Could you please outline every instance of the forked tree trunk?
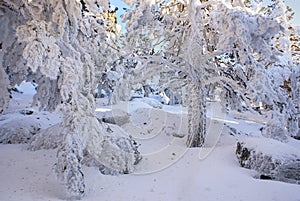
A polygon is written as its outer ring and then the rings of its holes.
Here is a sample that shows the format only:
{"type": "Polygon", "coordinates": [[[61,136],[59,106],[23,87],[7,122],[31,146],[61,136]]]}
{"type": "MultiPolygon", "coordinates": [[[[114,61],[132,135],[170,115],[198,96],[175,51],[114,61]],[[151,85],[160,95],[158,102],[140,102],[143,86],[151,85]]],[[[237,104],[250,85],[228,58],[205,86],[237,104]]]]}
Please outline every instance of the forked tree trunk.
{"type": "Polygon", "coordinates": [[[187,146],[190,147],[201,147],[204,145],[206,133],[206,110],[205,95],[201,80],[199,79],[193,79],[189,81],[188,89],[189,93],[188,102],[188,133],[187,146]]]}

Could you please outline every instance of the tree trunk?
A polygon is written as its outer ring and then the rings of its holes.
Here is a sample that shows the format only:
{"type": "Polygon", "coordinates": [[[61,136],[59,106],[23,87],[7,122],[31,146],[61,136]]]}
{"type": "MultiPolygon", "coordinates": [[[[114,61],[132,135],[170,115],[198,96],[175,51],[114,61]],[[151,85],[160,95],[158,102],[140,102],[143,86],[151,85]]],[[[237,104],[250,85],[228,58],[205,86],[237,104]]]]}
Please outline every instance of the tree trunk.
{"type": "Polygon", "coordinates": [[[297,72],[293,72],[293,73],[291,76],[291,83],[292,97],[295,107],[295,114],[294,118],[291,118],[293,124],[287,127],[293,127],[293,134],[298,138],[300,138],[300,71],[297,72]]]}
{"type": "Polygon", "coordinates": [[[204,89],[202,85],[202,83],[200,79],[192,79],[189,83],[188,89],[189,93],[187,94],[189,95],[188,99],[188,133],[187,146],[190,147],[202,147],[205,141],[206,131],[206,106],[204,89]]]}
{"type": "Polygon", "coordinates": [[[8,90],[9,82],[8,77],[5,72],[0,63],[0,114],[8,107],[9,99],[9,94],[8,90]]]}

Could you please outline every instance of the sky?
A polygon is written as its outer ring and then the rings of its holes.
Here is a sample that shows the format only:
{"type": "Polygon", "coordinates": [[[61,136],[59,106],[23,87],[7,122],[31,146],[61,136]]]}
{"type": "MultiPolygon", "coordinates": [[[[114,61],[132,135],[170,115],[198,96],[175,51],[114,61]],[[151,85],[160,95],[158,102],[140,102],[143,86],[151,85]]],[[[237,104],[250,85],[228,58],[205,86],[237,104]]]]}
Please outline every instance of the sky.
{"type": "Polygon", "coordinates": [[[292,8],[294,10],[295,14],[294,19],[293,18],[292,23],[296,25],[296,26],[300,26],[300,1],[298,0],[285,0],[286,4],[292,8]]]}
{"type": "MultiPolygon", "coordinates": [[[[295,13],[294,19],[292,21],[293,24],[297,26],[300,26],[300,0],[284,0],[288,6],[292,8],[295,13]]],[[[119,9],[117,13],[118,19],[120,19],[120,14],[121,16],[124,12],[123,8],[126,7],[128,8],[128,5],[126,4],[121,0],[110,0],[111,4],[112,4],[119,8],[119,9]]],[[[270,0],[266,0],[264,1],[268,1],[270,0]]]]}
{"type": "Polygon", "coordinates": [[[130,7],[121,0],[109,0],[111,4],[117,7],[118,7],[117,16],[120,21],[120,15],[124,14],[126,12],[122,9],[124,8],[128,8],[130,7]]]}

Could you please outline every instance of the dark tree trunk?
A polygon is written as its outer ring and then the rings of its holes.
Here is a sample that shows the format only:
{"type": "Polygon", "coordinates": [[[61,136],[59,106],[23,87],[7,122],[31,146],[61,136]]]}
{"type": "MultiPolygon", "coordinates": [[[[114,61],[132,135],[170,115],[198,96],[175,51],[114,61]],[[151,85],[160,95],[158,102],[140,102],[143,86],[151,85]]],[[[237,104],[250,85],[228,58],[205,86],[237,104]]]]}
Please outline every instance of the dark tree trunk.
{"type": "Polygon", "coordinates": [[[202,83],[200,79],[194,79],[190,80],[188,88],[189,92],[188,103],[188,133],[187,146],[190,147],[201,147],[204,145],[206,133],[206,106],[204,89],[202,85],[202,83]]]}

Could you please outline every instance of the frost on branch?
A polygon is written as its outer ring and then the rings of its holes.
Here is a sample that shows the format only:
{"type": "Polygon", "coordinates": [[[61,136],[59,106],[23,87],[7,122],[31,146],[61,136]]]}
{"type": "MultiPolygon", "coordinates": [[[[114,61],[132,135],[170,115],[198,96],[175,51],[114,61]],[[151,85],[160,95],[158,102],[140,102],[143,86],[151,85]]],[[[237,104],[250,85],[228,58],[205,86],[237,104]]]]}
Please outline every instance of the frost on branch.
{"type": "Polygon", "coordinates": [[[58,75],[59,69],[61,63],[60,59],[61,55],[58,45],[56,44],[56,40],[55,36],[50,35],[51,31],[47,29],[52,25],[44,21],[40,20],[33,19],[26,24],[18,27],[16,33],[20,42],[24,42],[27,44],[23,52],[23,57],[26,61],[26,65],[31,68],[34,73],[39,69],[43,75],[45,75],[52,79],[56,79],[57,75],[58,75]]]}
{"type": "Polygon", "coordinates": [[[156,4],[153,2],[148,1],[138,3],[136,9],[132,12],[127,14],[125,19],[130,18],[132,22],[127,24],[128,31],[127,40],[130,47],[134,48],[132,55],[137,58],[142,76],[147,80],[154,72],[165,73],[175,79],[167,83],[162,84],[166,86],[172,83],[180,83],[178,88],[187,85],[188,90],[189,126],[189,136],[187,144],[189,146],[198,147],[203,145],[205,140],[206,125],[205,118],[206,93],[205,88],[205,80],[210,78],[208,72],[213,72],[215,67],[211,61],[215,55],[209,53],[210,39],[206,39],[204,36],[206,24],[208,22],[205,7],[200,4],[184,2],[185,1],[161,1],[156,4]]]}
{"type": "MultiPolygon", "coordinates": [[[[189,131],[188,132],[189,134],[187,142],[187,146],[190,147],[201,147],[204,145],[206,132],[206,122],[205,118],[206,112],[205,97],[203,88],[201,88],[202,84],[198,83],[201,81],[191,81],[191,85],[190,83],[188,87],[189,96],[190,96],[188,100],[188,127],[189,131]]],[[[198,78],[193,78],[196,79],[198,78]]]]}
{"type": "Polygon", "coordinates": [[[8,90],[16,84],[20,84],[24,79],[27,73],[27,69],[24,66],[24,60],[22,57],[22,52],[24,47],[24,43],[19,43],[15,34],[16,27],[24,22],[24,19],[22,15],[19,15],[11,9],[6,8],[12,5],[6,4],[5,1],[0,2],[0,28],[1,32],[0,43],[0,114],[5,110],[8,105],[9,99],[9,95],[8,90]]]}
{"type": "Polygon", "coordinates": [[[39,106],[40,110],[54,111],[56,108],[61,102],[61,97],[59,88],[58,83],[59,85],[58,80],[52,80],[44,75],[38,76],[36,74],[35,78],[31,78],[37,83],[38,83],[37,91],[33,98],[33,102],[32,105],[37,106],[39,106]]]}
{"type": "Polygon", "coordinates": [[[293,72],[294,65],[290,55],[289,42],[286,33],[288,33],[283,4],[281,0],[273,2],[272,9],[263,15],[261,13],[245,12],[240,9],[230,8],[220,3],[218,9],[212,12],[213,17],[212,24],[213,29],[217,29],[221,28],[222,32],[217,32],[218,40],[218,44],[216,48],[227,52],[233,61],[227,63],[225,68],[221,69],[227,78],[234,79],[240,86],[239,90],[230,82],[226,83],[227,90],[237,98],[235,102],[237,106],[244,102],[244,108],[251,111],[255,111],[264,116],[268,119],[267,127],[262,130],[265,136],[284,141],[287,133],[294,134],[296,129],[293,122],[295,118],[296,106],[291,99],[289,92],[284,89],[283,85],[293,72]],[[285,127],[289,128],[286,131],[285,127]]]}

